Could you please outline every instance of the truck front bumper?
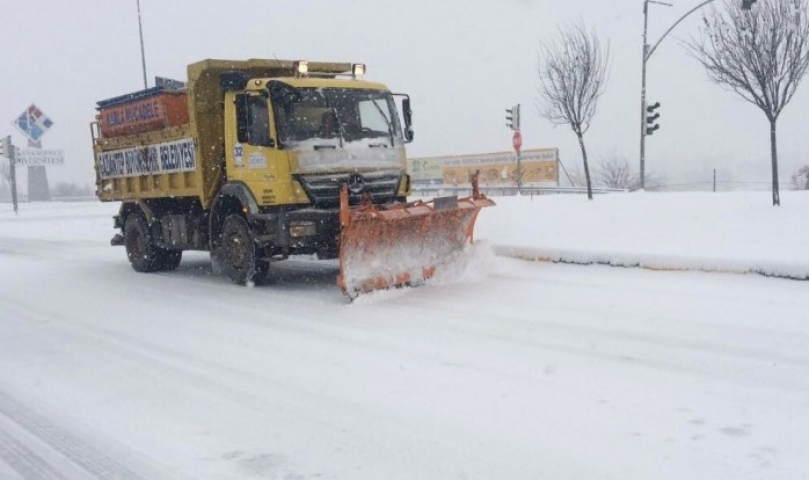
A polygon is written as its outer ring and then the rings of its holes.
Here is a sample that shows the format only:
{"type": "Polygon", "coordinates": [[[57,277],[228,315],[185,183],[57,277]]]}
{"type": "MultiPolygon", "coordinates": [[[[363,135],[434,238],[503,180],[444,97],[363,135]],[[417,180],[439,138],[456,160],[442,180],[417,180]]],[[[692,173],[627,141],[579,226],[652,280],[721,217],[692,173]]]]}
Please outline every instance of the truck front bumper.
{"type": "Polygon", "coordinates": [[[338,211],[312,208],[283,208],[271,211],[248,215],[248,221],[255,232],[256,240],[272,250],[274,255],[315,254],[322,259],[337,258],[339,253],[338,242],[340,228],[338,211]]]}

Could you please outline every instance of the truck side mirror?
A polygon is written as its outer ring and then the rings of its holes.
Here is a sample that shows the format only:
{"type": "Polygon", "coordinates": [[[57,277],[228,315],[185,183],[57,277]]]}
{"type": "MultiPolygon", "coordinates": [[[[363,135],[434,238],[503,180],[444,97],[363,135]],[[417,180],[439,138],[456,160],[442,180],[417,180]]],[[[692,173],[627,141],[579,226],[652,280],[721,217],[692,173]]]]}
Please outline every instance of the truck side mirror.
{"type": "Polygon", "coordinates": [[[404,119],[405,126],[405,130],[404,134],[406,142],[412,142],[414,138],[414,132],[412,128],[412,111],[410,105],[410,99],[406,96],[402,101],[402,108],[404,119]]]}

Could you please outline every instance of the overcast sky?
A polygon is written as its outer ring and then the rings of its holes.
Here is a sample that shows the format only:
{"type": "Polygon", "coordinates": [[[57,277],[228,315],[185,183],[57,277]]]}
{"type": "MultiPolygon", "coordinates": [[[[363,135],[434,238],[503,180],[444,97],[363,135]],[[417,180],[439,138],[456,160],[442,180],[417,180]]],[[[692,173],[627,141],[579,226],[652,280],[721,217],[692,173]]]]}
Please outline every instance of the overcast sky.
{"type": "MultiPolygon", "coordinates": [[[[416,140],[408,146],[410,157],[481,153],[510,150],[512,132],[505,127],[505,109],[521,102],[524,148],[559,147],[562,160],[570,170],[582,161],[574,133],[569,128],[553,127],[536,113],[537,42],[554,34],[558,26],[580,20],[610,41],[612,61],[609,82],[586,140],[592,159],[618,155],[638,164],[642,0],[411,0],[406,2],[382,0],[232,0],[228,2],[204,0],[141,0],[147,70],[150,87],[155,75],[184,80],[186,64],[207,58],[237,59],[267,58],[362,62],[368,65],[367,79],[386,83],[391,90],[412,95],[416,140]]],[[[3,53],[0,63],[0,135],[12,134],[16,144],[25,146],[24,137],[9,123],[33,102],[56,123],[43,138],[43,147],[64,149],[66,166],[49,168],[50,183],[67,180],[90,185],[94,177],[89,123],[94,119],[96,101],[143,88],[136,0],[44,0],[36,2],[2,0],[4,17],[0,37],[3,53]]],[[[720,179],[767,182],[769,173],[769,130],[762,112],[736,95],[709,82],[703,68],[685,52],[679,41],[695,34],[701,18],[697,13],[681,24],[650,59],[648,78],[648,99],[661,102],[661,128],[647,142],[647,169],[674,181],[709,180],[715,167],[720,179]]],[[[778,123],[782,181],[801,165],[808,163],[805,113],[809,104],[809,85],[803,84],[778,123]]],[[[699,0],[681,0],[674,7],[650,6],[650,44],[699,0]]]]}

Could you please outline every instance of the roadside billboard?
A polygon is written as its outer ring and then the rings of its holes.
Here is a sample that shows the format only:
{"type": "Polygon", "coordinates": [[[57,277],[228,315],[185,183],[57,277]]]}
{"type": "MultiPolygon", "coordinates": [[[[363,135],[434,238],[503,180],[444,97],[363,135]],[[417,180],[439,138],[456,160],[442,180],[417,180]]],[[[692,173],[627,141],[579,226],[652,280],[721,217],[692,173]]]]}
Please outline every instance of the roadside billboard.
{"type": "MultiPolygon", "coordinates": [[[[482,154],[408,159],[408,173],[414,182],[418,182],[451,185],[460,185],[468,183],[471,175],[480,170],[480,184],[486,186],[497,186],[512,185],[516,183],[517,159],[515,152],[495,152],[482,154]]],[[[524,185],[559,185],[558,148],[546,148],[544,149],[532,149],[522,151],[520,163],[523,171],[522,179],[524,185]]]]}
{"type": "Polygon", "coordinates": [[[426,158],[422,159],[408,159],[408,173],[410,176],[412,181],[424,181],[436,183],[440,183],[443,176],[442,170],[444,165],[443,158],[426,158]]]}

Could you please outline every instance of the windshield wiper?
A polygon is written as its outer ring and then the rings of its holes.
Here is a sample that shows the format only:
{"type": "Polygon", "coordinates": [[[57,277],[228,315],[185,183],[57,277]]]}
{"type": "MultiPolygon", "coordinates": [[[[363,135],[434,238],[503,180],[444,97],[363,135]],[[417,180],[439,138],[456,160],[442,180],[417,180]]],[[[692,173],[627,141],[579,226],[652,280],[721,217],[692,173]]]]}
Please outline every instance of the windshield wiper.
{"type": "Polygon", "coordinates": [[[326,103],[327,110],[332,117],[337,129],[340,141],[340,148],[344,148],[344,129],[336,108],[331,106],[328,96],[324,95],[323,97],[326,103]]]}

